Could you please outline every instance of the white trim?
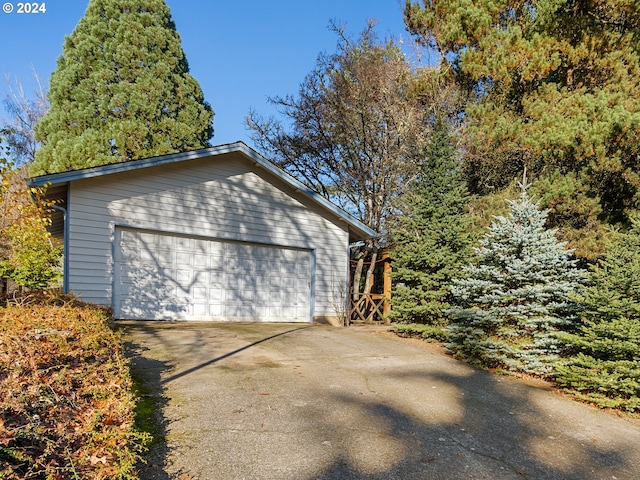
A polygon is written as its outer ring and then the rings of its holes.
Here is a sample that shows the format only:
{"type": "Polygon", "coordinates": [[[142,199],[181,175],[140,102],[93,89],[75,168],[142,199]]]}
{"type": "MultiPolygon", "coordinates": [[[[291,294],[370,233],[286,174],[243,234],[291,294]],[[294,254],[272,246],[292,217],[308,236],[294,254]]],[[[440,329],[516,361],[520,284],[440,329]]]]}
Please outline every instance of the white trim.
{"type": "Polygon", "coordinates": [[[241,153],[253,161],[254,167],[262,168],[284,181],[296,191],[300,191],[304,195],[326,210],[345,222],[362,236],[366,238],[376,237],[378,234],[348,213],[335,205],[272,163],[242,142],[222,145],[194,151],[179,153],[88,168],[39,176],[30,180],[29,186],[60,185],[83,179],[98,177],[111,174],[131,171],[151,167],[198,159],[232,153],[241,153]]]}

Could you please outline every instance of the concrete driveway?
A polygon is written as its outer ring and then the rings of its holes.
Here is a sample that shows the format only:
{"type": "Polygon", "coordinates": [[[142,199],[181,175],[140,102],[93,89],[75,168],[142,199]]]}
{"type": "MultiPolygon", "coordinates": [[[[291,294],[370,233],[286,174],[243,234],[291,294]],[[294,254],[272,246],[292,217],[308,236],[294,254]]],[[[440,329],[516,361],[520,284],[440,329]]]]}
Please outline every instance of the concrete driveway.
{"type": "Polygon", "coordinates": [[[545,384],[519,381],[474,369],[414,342],[399,339],[374,328],[345,328],[284,324],[151,324],[126,324],[124,328],[134,370],[157,397],[166,441],[155,446],[141,479],[428,479],[640,479],[640,424],[581,404],[549,391],[545,384]]]}

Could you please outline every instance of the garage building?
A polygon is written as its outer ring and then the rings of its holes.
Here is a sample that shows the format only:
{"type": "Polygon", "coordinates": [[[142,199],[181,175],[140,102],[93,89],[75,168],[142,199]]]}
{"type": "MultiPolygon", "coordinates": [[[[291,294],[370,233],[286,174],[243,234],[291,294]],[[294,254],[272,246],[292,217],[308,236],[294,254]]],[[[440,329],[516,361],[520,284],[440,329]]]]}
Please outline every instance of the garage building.
{"type": "Polygon", "coordinates": [[[47,186],[47,197],[57,201],[51,230],[65,243],[64,288],[86,301],[112,307],[116,319],[294,322],[316,321],[338,323],[338,313],[347,298],[349,244],[375,236],[375,232],[275,166],[241,142],[201,150],[41,176],[32,179],[31,186],[47,186]]]}

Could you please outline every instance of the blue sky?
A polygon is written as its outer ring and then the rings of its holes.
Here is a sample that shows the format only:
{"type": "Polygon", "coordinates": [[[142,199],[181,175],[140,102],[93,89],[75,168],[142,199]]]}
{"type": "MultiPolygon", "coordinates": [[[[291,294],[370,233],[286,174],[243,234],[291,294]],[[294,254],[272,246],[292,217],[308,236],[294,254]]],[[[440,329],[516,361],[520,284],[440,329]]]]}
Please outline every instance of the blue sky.
{"type": "MultiPolygon", "coordinates": [[[[399,40],[411,41],[404,28],[402,14],[403,0],[244,0],[167,0],[190,65],[191,73],[201,84],[206,99],[215,109],[213,145],[242,140],[251,145],[249,132],[245,129],[244,119],[251,107],[264,116],[275,113],[267,102],[267,97],[295,94],[305,75],[312,70],[319,52],[334,52],[337,38],[328,28],[331,18],[345,24],[347,32],[356,35],[365,27],[368,18],[378,20],[376,29],[382,37],[392,35],[399,40]]],[[[9,14],[0,12],[0,43],[3,48],[0,76],[18,77],[29,91],[33,86],[33,68],[47,84],[62,49],[64,37],[71,33],[86,9],[89,0],[50,0],[45,2],[46,13],[16,14],[18,2],[12,0],[13,12],[9,14]]],[[[0,81],[0,97],[5,98],[6,86],[0,81]]]]}

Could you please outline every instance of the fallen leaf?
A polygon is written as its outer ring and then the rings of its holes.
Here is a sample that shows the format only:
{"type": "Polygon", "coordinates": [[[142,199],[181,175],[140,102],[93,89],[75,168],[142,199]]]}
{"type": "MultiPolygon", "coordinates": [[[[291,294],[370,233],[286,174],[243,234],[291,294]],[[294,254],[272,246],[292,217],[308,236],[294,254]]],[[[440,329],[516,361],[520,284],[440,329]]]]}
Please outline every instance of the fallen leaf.
{"type": "Polygon", "coordinates": [[[94,465],[101,463],[106,465],[107,459],[107,457],[106,456],[100,457],[94,456],[96,455],[91,455],[89,459],[91,464],[94,465]]]}

